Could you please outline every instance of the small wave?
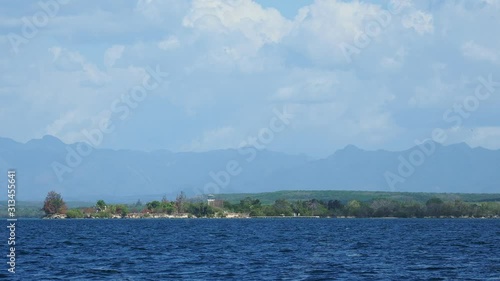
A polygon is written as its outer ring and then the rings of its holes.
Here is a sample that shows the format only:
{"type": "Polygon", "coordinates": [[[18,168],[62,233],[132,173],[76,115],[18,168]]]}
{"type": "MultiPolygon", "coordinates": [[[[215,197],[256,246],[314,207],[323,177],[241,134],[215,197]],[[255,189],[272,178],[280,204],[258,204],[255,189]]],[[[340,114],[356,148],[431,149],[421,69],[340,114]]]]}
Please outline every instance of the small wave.
{"type": "Polygon", "coordinates": [[[75,242],[74,242],[70,240],[66,240],[62,242],[59,243],[63,245],[74,246],[81,246],[85,245],[83,243],[75,242]]]}
{"type": "Polygon", "coordinates": [[[449,267],[431,266],[425,266],[423,267],[409,268],[410,270],[415,271],[433,271],[450,270],[455,270],[458,268],[454,267],[449,267]]]}
{"type": "Polygon", "coordinates": [[[305,272],[306,274],[314,276],[315,275],[319,275],[328,274],[336,271],[332,270],[326,269],[311,269],[313,270],[308,270],[305,272]]]}
{"type": "Polygon", "coordinates": [[[473,241],[469,244],[478,245],[486,245],[490,244],[490,243],[483,241],[473,241]]]}
{"type": "Polygon", "coordinates": [[[115,269],[107,268],[91,268],[90,267],[89,272],[94,273],[107,273],[114,274],[121,273],[121,271],[115,269]]]}
{"type": "Polygon", "coordinates": [[[464,248],[469,248],[470,246],[466,244],[453,244],[450,246],[464,248]]]}

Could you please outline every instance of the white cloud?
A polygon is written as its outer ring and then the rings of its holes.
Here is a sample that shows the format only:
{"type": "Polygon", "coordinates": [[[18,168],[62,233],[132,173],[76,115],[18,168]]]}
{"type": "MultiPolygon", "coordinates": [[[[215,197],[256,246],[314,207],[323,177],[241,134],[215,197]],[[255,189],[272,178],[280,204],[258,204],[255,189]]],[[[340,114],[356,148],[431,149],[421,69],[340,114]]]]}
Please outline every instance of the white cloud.
{"type": "Polygon", "coordinates": [[[462,86],[462,81],[458,80],[452,81],[446,81],[445,77],[449,71],[445,64],[437,63],[432,66],[431,77],[426,81],[415,87],[414,94],[409,98],[408,104],[413,107],[422,108],[433,107],[443,105],[448,105],[454,101],[452,100],[458,98],[460,93],[458,91],[462,86]]]}
{"type": "Polygon", "coordinates": [[[351,72],[333,71],[306,69],[294,69],[284,83],[272,96],[272,101],[288,104],[291,112],[296,116],[291,126],[299,132],[305,132],[308,137],[318,143],[328,143],[342,146],[348,143],[353,143],[376,146],[396,136],[400,130],[394,121],[391,112],[387,110],[387,105],[394,100],[394,95],[382,88],[374,87],[373,81],[366,80],[362,81],[351,72]]]}
{"type": "Polygon", "coordinates": [[[278,43],[291,30],[291,23],[280,14],[280,12],[272,8],[264,8],[258,4],[250,0],[238,0],[234,1],[216,0],[194,0],[190,12],[184,17],[183,24],[184,26],[217,33],[226,34],[233,32],[239,32],[245,36],[256,50],[265,44],[274,43],[278,43]]]}
{"type": "Polygon", "coordinates": [[[48,49],[52,56],[52,63],[59,69],[65,71],[78,71],[82,69],[82,64],[85,63],[85,59],[77,52],[71,52],[66,49],[59,46],[54,46],[48,49]]]}
{"type": "Polygon", "coordinates": [[[340,83],[337,78],[334,72],[297,69],[291,72],[290,83],[285,86],[279,88],[275,94],[271,96],[271,100],[289,103],[325,103],[332,102],[335,95],[335,86],[340,83]]]}
{"type": "Polygon", "coordinates": [[[171,36],[163,40],[158,43],[158,48],[162,49],[163,50],[169,50],[178,48],[180,46],[180,42],[177,37],[173,36],[171,36]]]}
{"type": "Polygon", "coordinates": [[[160,26],[169,28],[173,25],[178,25],[189,8],[190,4],[190,1],[166,0],[138,0],[135,7],[134,11],[139,14],[143,17],[140,21],[144,21],[144,17],[148,23],[154,26],[160,26]]]}
{"type": "Polygon", "coordinates": [[[109,68],[109,67],[113,67],[113,66],[117,60],[121,58],[124,50],[125,50],[125,46],[121,45],[114,45],[106,50],[104,56],[104,65],[109,68]]]}
{"type": "Polygon", "coordinates": [[[373,4],[358,2],[350,2],[318,0],[311,4],[300,9],[294,21],[294,27],[292,34],[295,43],[305,49],[309,56],[321,61],[338,60],[345,60],[343,52],[339,47],[342,44],[352,44],[357,37],[364,33],[369,20],[374,20],[381,15],[383,10],[380,6],[373,4]]]}
{"type": "MultiPolygon", "coordinates": [[[[60,46],[53,46],[40,49],[36,53],[36,59],[32,59],[26,51],[27,57],[18,57],[17,61],[10,59],[8,80],[16,81],[22,78],[23,83],[18,85],[14,88],[8,90],[8,94],[5,98],[12,100],[8,113],[18,119],[21,124],[24,117],[29,123],[24,123],[26,130],[18,132],[18,137],[24,140],[48,134],[54,135],[68,142],[80,141],[84,139],[80,132],[84,129],[96,128],[102,119],[94,120],[104,110],[109,110],[113,101],[123,95],[133,86],[139,85],[145,75],[145,70],[140,67],[108,68],[100,69],[97,64],[102,64],[103,52],[89,58],[87,53],[85,57],[81,52],[60,46]],[[21,67],[14,67],[19,63],[21,67]]],[[[0,83],[0,94],[4,91],[6,83],[0,83]]]]}
{"type": "Polygon", "coordinates": [[[384,57],[383,57],[381,61],[381,65],[386,68],[392,69],[401,67],[407,54],[407,52],[404,47],[400,47],[395,53],[394,56],[384,57]]]}
{"type": "MultiPolygon", "coordinates": [[[[268,8],[249,0],[164,1],[140,0],[135,3],[118,4],[104,0],[98,5],[67,6],[32,42],[24,47],[22,56],[10,56],[8,51],[0,52],[0,95],[9,107],[0,105],[1,117],[6,118],[14,113],[17,121],[0,126],[0,135],[16,134],[26,139],[43,130],[70,140],[78,139],[79,129],[95,124],[95,117],[143,77],[144,67],[159,64],[173,76],[167,89],[150,96],[157,99],[142,113],[145,120],[186,118],[181,122],[168,124],[179,133],[173,142],[166,137],[154,144],[159,147],[174,148],[188,142],[187,149],[205,149],[231,147],[240,143],[233,141],[239,133],[260,124],[258,118],[266,114],[267,107],[288,103],[297,115],[291,127],[296,128],[297,145],[290,139],[291,148],[304,152],[321,150],[348,143],[395,143],[406,136],[397,135],[404,129],[408,135],[417,134],[410,119],[422,120],[423,125],[432,123],[431,117],[473,93],[476,85],[475,77],[495,73],[500,57],[498,38],[487,32],[488,27],[499,26],[498,10],[490,5],[449,1],[423,10],[424,5],[416,2],[414,6],[405,1],[400,12],[392,13],[388,24],[366,46],[351,64],[347,64],[338,44],[354,42],[355,38],[366,31],[368,25],[398,1],[391,1],[386,5],[371,1],[317,0],[299,9],[295,17],[285,17],[276,9],[268,8]],[[30,108],[29,123],[21,118],[22,108],[30,108]],[[496,64],[473,64],[472,60],[488,61],[496,64]],[[461,76],[469,78],[468,88],[464,88],[461,76]],[[228,120],[235,120],[230,126],[219,128],[228,120]],[[111,47],[103,51],[102,46],[111,47]]],[[[478,120],[491,119],[496,100],[492,98],[477,111],[478,120]]],[[[118,145],[131,141],[135,136],[123,134],[115,137],[118,145]]],[[[6,24],[6,33],[19,31],[21,26],[17,23],[12,29],[6,24]]],[[[137,125],[132,122],[125,131],[134,132],[137,125]]],[[[22,22],[19,18],[9,17],[8,21],[22,22]]],[[[144,131],[156,129],[150,123],[144,131]]],[[[137,141],[137,148],[141,148],[141,141],[137,141]]]]}
{"type": "Polygon", "coordinates": [[[160,22],[162,21],[161,10],[157,8],[158,1],[152,0],[138,0],[136,6],[136,10],[150,20],[156,22],[160,22]]]}
{"type": "Polygon", "coordinates": [[[64,114],[47,126],[45,130],[46,132],[44,133],[48,134],[61,137],[63,137],[59,134],[64,130],[67,125],[70,125],[75,121],[76,113],[75,111],[69,111],[64,114]]]}
{"type": "Polygon", "coordinates": [[[479,127],[468,127],[450,128],[445,130],[446,137],[445,145],[464,142],[473,147],[482,147],[495,150],[500,148],[500,127],[490,126],[481,126],[479,127]]]}
{"type": "Polygon", "coordinates": [[[498,8],[496,9],[500,8],[500,1],[496,0],[484,0],[482,1],[490,6],[490,8],[498,8]]]}
{"type": "Polygon", "coordinates": [[[81,74],[81,78],[80,82],[84,85],[102,86],[109,80],[109,76],[104,72],[99,69],[96,65],[90,62],[83,56],[78,52],[73,52],[61,47],[55,46],[48,49],[53,56],[53,64],[61,70],[68,71],[77,71],[81,74]]]}
{"type": "Polygon", "coordinates": [[[434,29],[433,20],[433,16],[429,13],[428,13],[421,11],[415,11],[410,14],[403,17],[402,22],[402,23],[404,27],[414,29],[418,34],[422,35],[428,33],[433,33],[434,29]]]}
{"type": "Polygon", "coordinates": [[[491,149],[500,149],[500,127],[479,127],[477,128],[470,129],[471,133],[464,141],[472,147],[477,147],[479,146],[491,149]]]}
{"type": "Polygon", "coordinates": [[[467,42],[463,44],[461,49],[462,51],[463,56],[473,59],[478,60],[482,60],[490,62],[497,62],[498,58],[498,52],[492,49],[487,48],[478,44],[473,41],[467,41],[467,42]]]}

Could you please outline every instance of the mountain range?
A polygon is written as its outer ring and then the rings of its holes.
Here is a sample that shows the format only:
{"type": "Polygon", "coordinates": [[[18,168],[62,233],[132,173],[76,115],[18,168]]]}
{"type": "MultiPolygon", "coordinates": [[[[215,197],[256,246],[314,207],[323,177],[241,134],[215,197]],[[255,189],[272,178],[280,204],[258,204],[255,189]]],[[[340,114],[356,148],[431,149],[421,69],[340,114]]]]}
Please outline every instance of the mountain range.
{"type": "Polygon", "coordinates": [[[15,169],[17,177],[17,198],[24,200],[43,200],[48,191],[53,190],[61,193],[66,200],[91,200],[102,199],[114,201],[134,201],[138,199],[161,198],[164,194],[172,201],[181,190],[189,196],[224,193],[248,193],[283,190],[346,190],[475,193],[500,193],[500,150],[490,150],[480,147],[472,148],[463,143],[446,146],[430,141],[403,151],[391,151],[383,150],[369,151],[350,145],[323,159],[313,159],[305,155],[294,155],[249,147],[201,152],[171,152],[167,150],[158,150],[149,152],[129,150],[117,150],[94,148],[84,143],[66,144],[54,136],[45,136],[40,139],[33,139],[23,144],[7,138],[0,138],[0,166],[2,170],[15,169]]]}

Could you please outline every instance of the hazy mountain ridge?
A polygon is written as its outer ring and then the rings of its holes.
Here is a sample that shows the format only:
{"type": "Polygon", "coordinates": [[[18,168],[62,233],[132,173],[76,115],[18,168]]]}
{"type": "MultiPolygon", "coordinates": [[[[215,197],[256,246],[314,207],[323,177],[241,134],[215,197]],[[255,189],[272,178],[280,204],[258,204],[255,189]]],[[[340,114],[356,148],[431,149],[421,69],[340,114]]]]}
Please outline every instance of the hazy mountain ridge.
{"type": "Polygon", "coordinates": [[[421,165],[412,165],[414,170],[409,176],[400,175],[398,169],[404,158],[407,163],[411,154],[420,150],[416,147],[400,152],[395,152],[383,150],[371,151],[366,151],[353,146],[349,146],[336,152],[328,158],[314,161],[294,170],[283,170],[276,173],[273,178],[265,179],[271,182],[278,179],[284,184],[277,189],[301,189],[308,184],[319,189],[407,191],[412,192],[441,192],[496,193],[500,191],[500,150],[489,150],[482,148],[471,148],[464,143],[445,146],[435,143],[435,151],[426,157],[421,165]],[[386,177],[388,172],[404,180],[391,186],[386,177]]]}
{"type": "Polygon", "coordinates": [[[62,193],[64,197],[73,200],[84,200],[143,197],[153,194],[165,194],[172,199],[181,189],[191,196],[203,193],[225,193],[240,192],[245,193],[297,189],[306,190],[321,189],[401,191],[450,192],[473,192],[496,193],[500,191],[500,150],[490,150],[482,148],[471,148],[464,144],[444,146],[435,143],[435,151],[426,156],[422,164],[414,166],[414,171],[408,176],[402,176],[398,171],[402,159],[408,160],[419,148],[413,148],[400,152],[380,150],[368,151],[349,145],[324,159],[312,160],[303,155],[293,155],[251,148],[219,150],[204,152],[184,152],[176,153],[165,150],[147,152],[127,150],[94,149],[89,155],[81,157],[80,163],[71,167],[67,162],[68,151],[78,150],[78,144],[65,144],[55,137],[46,136],[41,139],[32,140],[24,144],[5,138],[0,138],[0,164],[4,169],[16,168],[18,178],[18,197],[23,200],[40,200],[52,189],[62,193]],[[63,173],[61,182],[53,168],[55,161],[71,170],[63,173]],[[388,172],[399,178],[392,187],[387,180],[388,172]],[[240,173],[231,176],[231,169],[240,173]]]}

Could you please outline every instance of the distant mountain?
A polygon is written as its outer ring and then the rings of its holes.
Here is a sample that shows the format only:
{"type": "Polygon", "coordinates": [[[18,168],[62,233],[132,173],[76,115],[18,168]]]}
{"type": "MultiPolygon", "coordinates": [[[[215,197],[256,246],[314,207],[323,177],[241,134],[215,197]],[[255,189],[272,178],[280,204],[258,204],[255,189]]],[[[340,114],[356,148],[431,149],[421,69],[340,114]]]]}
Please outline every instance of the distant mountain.
{"type": "Polygon", "coordinates": [[[233,192],[247,190],[251,190],[256,182],[256,176],[265,177],[279,169],[297,167],[306,163],[308,159],[305,155],[291,155],[264,150],[258,151],[253,148],[245,148],[239,151],[232,149],[196,153],[192,152],[174,153],[164,150],[148,152],[125,150],[95,149],[89,152],[89,147],[81,143],[65,144],[55,137],[46,136],[41,139],[32,140],[24,144],[18,143],[6,138],[0,138],[0,166],[4,169],[13,168],[17,170],[18,184],[17,198],[24,200],[43,200],[48,191],[55,190],[62,193],[67,200],[93,200],[98,198],[135,201],[139,198],[160,198],[165,194],[172,200],[181,189],[191,196],[207,193],[233,192]],[[234,172],[233,170],[241,172],[236,176],[230,176],[229,172],[234,172]],[[214,188],[218,184],[219,188],[214,188]]]}
{"type": "Polygon", "coordinates": [[[93,149],[83,143],[65,144],[55,137],[46,136],[23,144],[6,138],[0,138],[0,165],[1,169],[13,168],[17,170],[18,184],[17,198],[24,200],[43,200],[48,191],[55,190],[61,193],[66,200],[93,200],[97,199],[134,201],[140,199],[161,198],[162,194],[173,200],[181,189],[191,196],[207,193],[246,193],[281,190],[316,190],[321,189],[446,192],[500,193],[500,150],[489,150],[482,148],[471,148],[464,144],[445,146],[430,142],[405,151],[395,152],[382,150],[366,151],[350,145],[324,159],[313,160],[303,155],[292,155],[247,147],[239,150],[231,149],[196,153],[192,152],[175,153],[165,150],[149,152],[126,150],[93,149]]]}
{"type": "Polygon", "coordinates": [[[280,190],[311,189],[310,186],[319,189],[382,191],[427,192],[500,193],[500,150],[489,150],[482,148],[471,148],[463,143],[445,146],[430,141],[426,146],[433,149],[431,153],[427,153],[417,146],[404,151],[394,152],[382,150],[372,151],[366,151],[351,145],[336,152],[328,158],[310,162],[299,167],[278,171],[261,182],[272,182],[280,185],[274,187],[280,190]]]}

